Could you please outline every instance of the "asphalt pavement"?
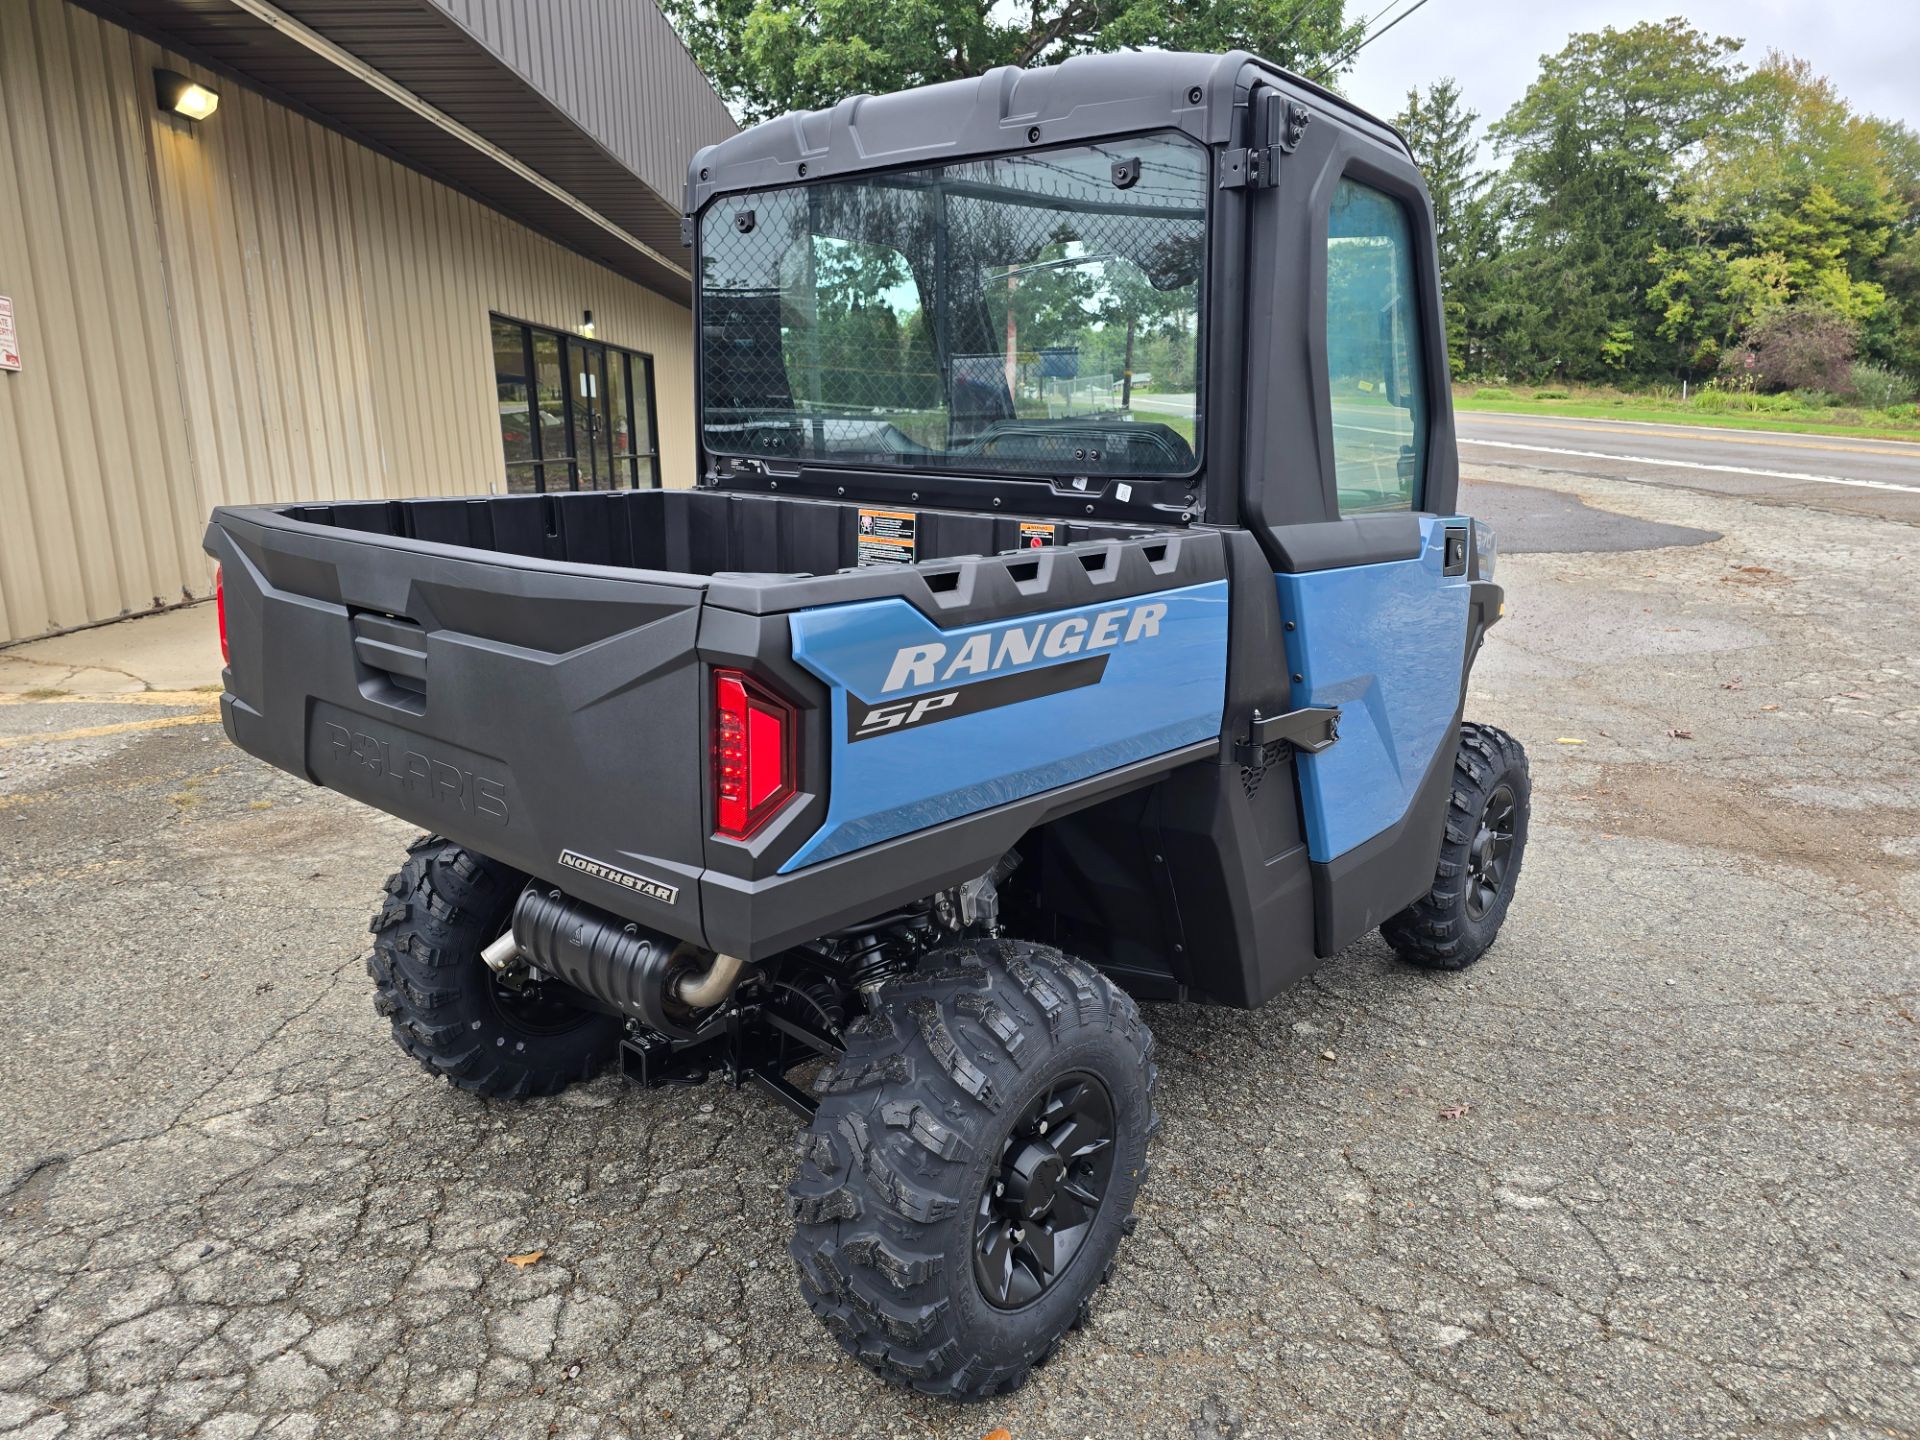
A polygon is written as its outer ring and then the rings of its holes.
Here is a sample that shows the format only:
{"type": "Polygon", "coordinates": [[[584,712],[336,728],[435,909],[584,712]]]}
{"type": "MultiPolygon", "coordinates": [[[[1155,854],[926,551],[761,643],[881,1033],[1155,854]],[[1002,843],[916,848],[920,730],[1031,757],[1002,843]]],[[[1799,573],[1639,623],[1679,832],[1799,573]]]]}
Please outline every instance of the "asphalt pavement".
{"type": "Polygon", "coordinates": [[[1458,410],[1456,428],[1463,464],[1543,467],[1576,474],[1698,489],[1772,503],[1787,503],[1920,522],[1920,443],[1717,427],[1458,410]]]}
{"type": "Polygon", "coordinates": [[[1463,975],[1408,969],[1370,936],[1257,1013],[1155,1006],[1164,1116],[1138,1224],[1087,1326],[1018,1394],[961,1410],[887,1388],[839,1353],[795,1293],[782,1203],[795,1125],[757,1096],[720,1087],[640,1094],[607,1079],[539,1103],[480,1102],[434,1082],[392,1048],[365,975],[366,921],[412,830],[233,752],[216,725],[206,608],[0,655],[0,1015],[0,1436],[310,1440],[312,1436],[549,1437],[1116,1437],[1884,1437],[1920,1434],[1920,619],[1908,574],[1920,531],[1895,519],[1643,479],[1584,475],[1471,450],[1465,508],[1499,513],[1508,611],[1477,663],[1468,714],[1516,733],[1531,753],[1535,820],[1514,906],[1493,951],[1463,975]]]}

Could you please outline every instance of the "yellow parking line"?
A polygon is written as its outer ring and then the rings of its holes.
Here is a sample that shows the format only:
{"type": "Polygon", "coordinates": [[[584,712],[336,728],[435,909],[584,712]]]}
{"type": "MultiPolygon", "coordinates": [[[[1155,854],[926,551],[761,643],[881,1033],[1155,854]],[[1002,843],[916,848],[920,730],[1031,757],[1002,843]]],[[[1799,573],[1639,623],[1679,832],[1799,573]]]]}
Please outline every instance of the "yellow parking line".
{"type": "Polygon", "coordinates": [[[203,708],[217,708],[219,701],[218,691],[151,691],[93,694],[0,694],[0,706],[62,704],[172,706],[203,708]]]}
{"type": "Polygon", "coordinates": [[[34,734],[0,737],[0,750],[32,744],[54,743],[175,727],[219,723],[219,714],[198,714],[196,715],[164,717],[79,728],[45,734],[34,734]]]}
{"type": "MultiPolygon", "coordinates": [[[[1481,412],[1461,411],[1460,415],[1500,424],[1563,430],[1579,433],[1607,433],[1700,441],[1702,437],[1698,429],[1671,429],[1648,425],[1622,426],[1597,422],[1584,424],[1539,420],[1481,412]]],[[[1899,453],[1864,445],[1805,441],[1748,434],[1730,429],[1713,428],[1711,432],[1718,440],[1734,443],[1777,447],[1868,454],[1891,458],[1902,458],[1899,453]]],[[[1903,444],[1909,442],[1879,442],[1883,444],[1903,444]]]]}

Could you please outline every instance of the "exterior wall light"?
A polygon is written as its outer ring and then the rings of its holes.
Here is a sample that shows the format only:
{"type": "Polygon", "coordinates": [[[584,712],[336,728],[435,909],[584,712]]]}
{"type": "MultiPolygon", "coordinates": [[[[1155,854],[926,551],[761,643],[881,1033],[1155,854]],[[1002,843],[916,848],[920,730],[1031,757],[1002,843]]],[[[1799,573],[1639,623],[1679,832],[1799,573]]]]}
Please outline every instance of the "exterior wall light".
{"type": "Polygon", "coordinates": [[[197,83],[185,75],[166,69],[158,69],[154,72],[157,103],[162,110],[180,115],[194,121],[201,121],[212,115],[219,106],[219,96],[213,91],[197,83]]]}
{"type": "Polygon", "coordinates": [[[592,339],[595,333],[595,324],[592,309],[585,309],[583,313],[583,318],[580,326],[579,332],[583,338],[592,339]]]}

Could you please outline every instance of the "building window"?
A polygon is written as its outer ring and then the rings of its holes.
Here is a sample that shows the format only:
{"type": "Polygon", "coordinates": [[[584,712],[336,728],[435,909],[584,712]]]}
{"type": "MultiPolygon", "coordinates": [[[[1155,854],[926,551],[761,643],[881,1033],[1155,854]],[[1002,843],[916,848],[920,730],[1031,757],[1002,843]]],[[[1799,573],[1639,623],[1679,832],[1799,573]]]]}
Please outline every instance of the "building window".
{"type": "Polygon", "coordinates": [[[1414,508],[1425,463],[1425,381],[1420,360],[1420,319],[1413,277],[1413,249],[1406,211],[1396,199],[1349,180],[1339,182],[1329,216],[1327,288],[1328,355],[1335,467],[1341,514],[1414,508]]]}
{"type": "Polygon", "coordinates": [[[618,347],[495,315],[491,319],[497,399],[509,493],[658,487],[659,475],[651,357],[618,347]]]}

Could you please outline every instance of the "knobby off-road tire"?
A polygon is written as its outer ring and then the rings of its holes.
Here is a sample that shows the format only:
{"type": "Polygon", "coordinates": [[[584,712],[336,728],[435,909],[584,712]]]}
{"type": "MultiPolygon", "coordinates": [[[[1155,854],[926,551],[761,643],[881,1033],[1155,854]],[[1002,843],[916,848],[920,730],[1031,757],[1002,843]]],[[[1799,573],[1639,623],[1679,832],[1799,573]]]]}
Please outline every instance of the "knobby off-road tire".
{"type": "Polygon", "coordinates": [[[1526,754],[1518,741],[1498,728],[1466,722],[1461,728],[1444,835],[1435,880],[1430,893],[1381,925],[1382,936],[1403,959],[1432,969],[1460,970],[1474,963],[1492,944],[1502,924],[1518,880],[1527,838],[1530,803],[1530,778],[1526,754]]]}
{"type": "Polygon", "coordinates": [[[788,1197],[796,1228],[792,1246],[805,1299],[850,1354],[881,1377],[957,1401],[978,1399],[1015,1390],[1087,1316],[1092,1293],[1107,1277],[1147,1171],[1146,1144],[1155,1126],[1153,1041],[1132,999],[1087,964],[1043,945],[1001,939],[958,944],[931,953],[914,973],[888,982],[847,1035],[847,1053],[819,1078],[820,1109],[800,1139],[801,1163],[788,1197]],[[1053,1255],[1052,1279],[1044,1284],[1016,1230],[1053,1255]],[[1104,1117],[1112,1135],[1104,1148],[1094,1143],[1104,1117]],[[1042,1203],[1045,1218],[1026,1218],[1042,1203]]]}
{"type": "Polygon", "coordinates": [[[559,982],[546,982],[519,995],[502,986],[480,957],[483,948],[504,933],[526,876],[437,836],[424,836],[409,846],[407,863],[385,884],[385,900],[369,926],[376,939],[367,965],[376,988],[375,1010],[390,1019],[395,1043],[427,1069],[460,1089],[491,1097],[520,1098],[551,1094],[591,1076],[617,1053],[622,1022],[575,1003],[559,982]]]}

